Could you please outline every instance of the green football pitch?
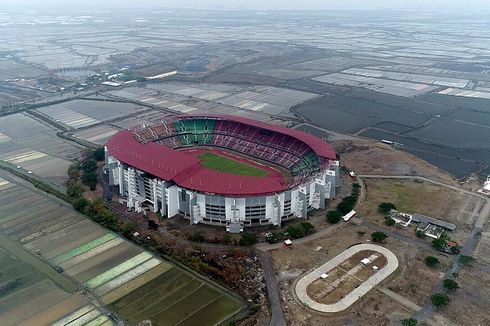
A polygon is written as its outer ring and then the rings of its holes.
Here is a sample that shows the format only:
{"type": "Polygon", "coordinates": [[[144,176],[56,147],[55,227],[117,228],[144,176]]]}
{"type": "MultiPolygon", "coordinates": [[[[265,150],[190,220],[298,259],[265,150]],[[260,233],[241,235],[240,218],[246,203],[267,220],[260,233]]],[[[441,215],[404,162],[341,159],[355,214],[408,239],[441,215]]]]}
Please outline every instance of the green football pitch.
{"type": "Polygon", "coordinates": [[[197,156],[201,159],[201,164],[205,167],[209,169],[231,174],[249,176],[266,177],[264,176],[270,175],[268,171],[238,161],[222,156],[212,153],[203,153],[197,156]]]}

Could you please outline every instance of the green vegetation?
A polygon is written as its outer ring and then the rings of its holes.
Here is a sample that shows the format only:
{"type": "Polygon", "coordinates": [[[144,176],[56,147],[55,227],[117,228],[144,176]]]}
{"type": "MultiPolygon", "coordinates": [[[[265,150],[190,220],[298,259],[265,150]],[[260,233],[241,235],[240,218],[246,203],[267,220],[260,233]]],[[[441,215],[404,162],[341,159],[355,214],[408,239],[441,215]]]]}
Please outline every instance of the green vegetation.
{"type": "Polygon", "coordinates": [[[67,193],[70,197],[75,198],[81,197],[84,191],[85,191],[82,185],[75,181],[71,181],[68,183],[67,192],[67,193]]]}
{"type": "Polygon", "coordinates": [[[466,255],[461,255],[458,260],[459,260],[460,263],[466,266],[471,266],[471,264],[474,260],[474,258],[470,256],[466,255]]]}
{"type": "Polygon", "coordinates": [[[416,236],[420,238],[425,238],[425,234],[424,231],[418,230],[416,232],[416,236]]]}
{"type": "Polygon", "coordinates": [[[201,160],[201,165],[209,169],[213,170],[237,175],[250,176],[264,177],[270,174],[268,171],[240,162],[212,153],[203,153],[198,156],[201,160]]]}
{"type": "Polygon", "coordinates": [[[441,307],[446,306],[449,302],[450,301],[448,295],[444,293],[435,293],[435,294],[431,296],[431,301],[434,306],[438,308],[441,307]]]}
{"type": "Polygon", "coordinates": [[[337,205],[336,210],[329,211],[326,216],[326,220],[330,223],[334,224],[339,222],[342,217],[347,214],[354,209],[358,199],[361,186],[357,183],[353,183],[352,188],[351,195],[346,197],[337,205]]]}
{"type": "Polygon", "coordinates": [[[429,267],[435,267],[440,263],[438,259],[435,257],[431,256],[427,256],[425,259],[425,264],[429,267]]]}
{"type": "Polygon", "coordinates": [[[256,234],[249,232],[244,232],[241,237],[240,242],[241,245],[248,246],[256,244],[258,242],[258,238],[256,234]]]}
{"type": "Polygon", "coordinates": [[[311,224],[307,222],[302,222],[300,223],[294,224],[287,227],[286,231],[292,238],[296,239],[301,238],[314,232],[314,226],[311,224]]]}
{"type": "Polygon", "coordinates": [[[383,202],[378,205],[378,210],[380,213],[387,214],[392,210],[396,210],[396,206],[392,203],[388,202],[383,202]]]}
{"type": "Polygon", "coordinates": [[[360,238],[364,236],[366,232],[362,231],[357,231],[357,236],[360,238]]]}
{"type": "Polygon", "coordinates": [[[386,217],[385,222],[386,225],[388,226],[392,226],[396,224],[395,220],[390,217],[386,217]]]}
{"type": "Polygon", "coordinates": [[[328,212],[327,211],[326,217],[328,222],[332,223],[333,224],[337,223],[341,220],[342,216],[342,214],[336,210],[332,210],[328,212]]]}
{"type": "Polygon", "coordinates": [[[433,240],[432,242],[432,246],[436,249],[438,250],[442,250],[446,247],[447,243],[447,241],[441,237],[441,238],[433,240]]]}
{"type": "Polygon", "coordinates": [[[459,288],[459,286],[457,282],[451,279],[445,279],[443,282],[443,287],[448,290],[451,291],[453,291],[459,288]]]}
{"type": "Polygon", "coordinates": [[[378,231],[371,234],[372,240],[374,242],[383,243],[386,238],[388,237],[385,233],[381,232],[378,231]]]}
{"type": "Polygon", "coordinates": [[[404,326],[416,326],[418,322],[417,321],[417,320],[413,318],[410,318],[406,319],[402,319],[401,321],[401,325],[404,326]]]}
{"type": "Polygon", "coordinates": [[[279,242],[287,238],[291,238],[296,239],[301,238],[307,235],[309,235],[315,232],[315,227],[311,224],[307,222],[303,222],[290,225],[286,228],[286,232],[277,231],[275,232],[270,232],[265,235],[266,241],[271,244],[279,242]]]}
{"type": "Polygon", "coordinates": [[[105,157],[105,151],[103,147],[101,147],[94,150],[92,156],[96,161],[104,161],[105,157]]]}

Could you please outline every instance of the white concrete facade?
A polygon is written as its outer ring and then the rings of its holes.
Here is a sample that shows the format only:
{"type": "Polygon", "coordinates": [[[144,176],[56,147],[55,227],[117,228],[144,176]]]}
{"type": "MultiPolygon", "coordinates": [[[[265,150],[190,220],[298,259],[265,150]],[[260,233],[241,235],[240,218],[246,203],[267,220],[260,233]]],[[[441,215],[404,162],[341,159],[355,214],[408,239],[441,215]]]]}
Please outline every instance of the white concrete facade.
{"type": "Polygon", "coordinates": [[[325,207],[325,200],[335,197],[335,190],[338,185],[338,162],[330,166],[330,170],[325,170],[314,176],[306,183],[280,193],[249,197],[234,197],[203,193],[183,188],[171,181],[166,181],[118,161],[115,157],[108,156],[106,161],[109,177],[109,184],[118,186],[120,195],[128,198],[127,202],[128,208],[134,208],[137,212],[141,212],[145,209],[160,213],[162,217],[171,218],[180,213],[189,219],[191,224],[201,223],[226,226],[229,232],[240,232],[247,226],[271,224],[280,226],[283,221],[295,218],[307,219],[307,211],[325,207]]]}

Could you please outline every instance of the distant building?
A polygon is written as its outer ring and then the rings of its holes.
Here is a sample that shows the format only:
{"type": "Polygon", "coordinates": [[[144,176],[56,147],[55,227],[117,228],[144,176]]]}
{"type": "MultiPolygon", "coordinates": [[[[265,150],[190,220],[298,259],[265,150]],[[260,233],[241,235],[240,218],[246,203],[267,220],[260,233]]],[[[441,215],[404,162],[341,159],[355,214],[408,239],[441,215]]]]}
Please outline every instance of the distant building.
{"type": "Polygon", "coordinates": [[[490,175],[489,175],[486,180],[486,181],[483,186],[483,187],[478,190],[478,192],[486,195],[490,196],[490,175]]]}
{"type": "Polygon", "coordinates": [[[396,225],[401,225],[405,227],[408,227],[412,221],[412,215],[406,213],[402,213],[395,210],[391,210],[390,213],[390,217],[394,220],[396,225]]]}

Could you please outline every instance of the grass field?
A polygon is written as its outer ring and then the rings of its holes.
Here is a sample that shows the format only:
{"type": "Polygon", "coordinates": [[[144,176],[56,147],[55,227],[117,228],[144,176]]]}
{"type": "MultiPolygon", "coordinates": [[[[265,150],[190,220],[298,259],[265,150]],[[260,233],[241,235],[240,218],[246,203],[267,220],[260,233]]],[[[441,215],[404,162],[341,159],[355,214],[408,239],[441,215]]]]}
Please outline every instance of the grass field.
{"type": "Polygon", "coordinates": [[[201,160],[201,164],[205,167],[209,169],[231,174],[249,176],[264,177],[270,174],[265,170],[222,156],[212,153],[203,153],[198,156],[201,160]]]}

